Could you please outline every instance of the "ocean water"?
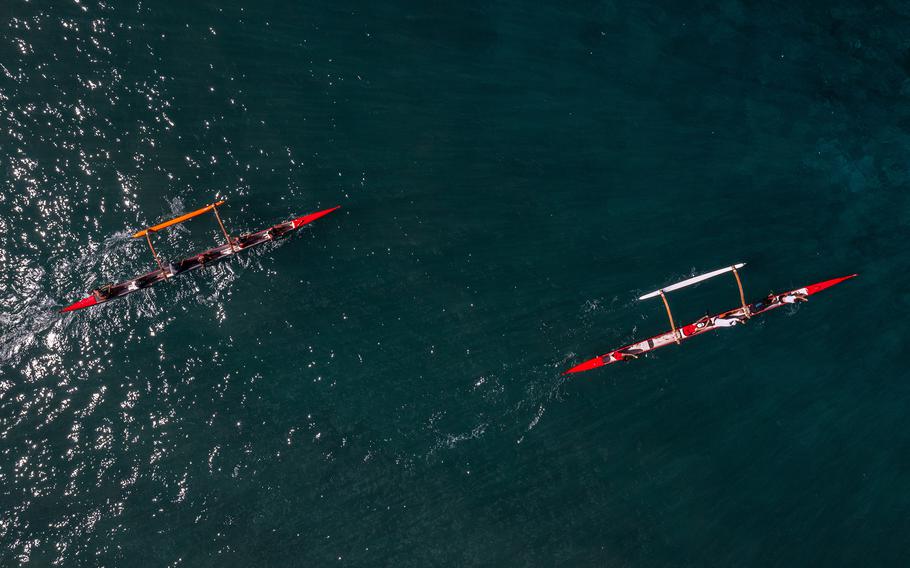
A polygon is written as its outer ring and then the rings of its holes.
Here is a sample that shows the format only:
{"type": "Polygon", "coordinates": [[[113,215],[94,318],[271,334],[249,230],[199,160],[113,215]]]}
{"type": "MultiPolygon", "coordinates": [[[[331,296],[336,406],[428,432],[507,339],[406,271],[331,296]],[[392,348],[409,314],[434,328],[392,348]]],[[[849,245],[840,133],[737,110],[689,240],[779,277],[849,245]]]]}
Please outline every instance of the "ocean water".
{"type": "MultiPolygon", "coordinates": [[[[910,454],[908,351],[910,200],[910,6],[900,2],[675,3],[563,2],[189,2],[8,0],[0,17],[0,410],[0,566],[905,566],[910,548],[910,454]],[[566,378],[560,372],[585,359],[668,328],[660,302],[635,302],[637,295],[687,276],[741,261],[749,299],[858,271],[861,277],[749,325],[656,352],[646,359],[566,378]],[[61,316],[56,311],[102,283],[130,278],[155,267],[148,249],[130,233],[217,199],[228,229],[238,234],[337,204],[343,208],[285,240],[104,306],[61,316]]],[[[670,295],[678,322],[738,305],[734,281],[726,277],[670,295]]],[[[213,219],[204,217],[155,236],[158,250],[167,259],[183,258],[222,238],[213,219]]]]}

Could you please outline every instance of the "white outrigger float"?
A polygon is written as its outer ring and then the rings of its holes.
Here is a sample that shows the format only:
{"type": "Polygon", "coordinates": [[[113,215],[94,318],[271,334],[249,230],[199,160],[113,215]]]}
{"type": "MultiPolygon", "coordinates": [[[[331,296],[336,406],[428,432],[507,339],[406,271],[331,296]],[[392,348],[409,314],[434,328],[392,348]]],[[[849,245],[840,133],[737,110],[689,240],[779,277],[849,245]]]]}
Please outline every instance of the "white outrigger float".
{"type": "Polygon", "coordinates": [[[751,304],[746,303],[739,271],[746,263],[739,263],[684,280],[641,296],[639,300],[661,297],[667,312],[671,330],[662,334],[628,345],[586,361],[567,370],[564,374],[578,373],[624,360],[636,358],[640,355],[661,347],[680,343],[684,340],[721,327],[727,327],[743,323],[756,316],[788,304],[807,301],[808,297],[856,276],[855,274],[828,280],[779,294],[772,294],[763,299],[751,304]],[[665,294],[729,272],[732,272],[736,280],[741,302],[740,307],[712,316],[706,316],[690,324],[677,328],[665,294]]]}

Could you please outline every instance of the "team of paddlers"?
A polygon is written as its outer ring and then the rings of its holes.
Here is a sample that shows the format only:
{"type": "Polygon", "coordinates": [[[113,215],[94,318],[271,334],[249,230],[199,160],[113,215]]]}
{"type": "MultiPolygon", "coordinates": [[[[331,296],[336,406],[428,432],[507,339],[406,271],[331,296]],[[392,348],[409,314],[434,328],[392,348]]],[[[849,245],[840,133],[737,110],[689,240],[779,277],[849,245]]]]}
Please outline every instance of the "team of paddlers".
{"type": "Polygon", "coordinates": [[[117,296],[120,288],[124,291],[131,291],[149,287],[162,280],[175,276],[184,272],[205,266],[230,255],[239,250],[260,244],[266,241],[278,239],[294,229],[293,223],[285,223],[271,227],[267,230],[238,237],[231,237],[229,244],[220,246],[203,252],[178,262],[167,263],[157,270],[118,285],[108,284],[92,291],[92,295],[99,302],[105,301],[117,296]]]}

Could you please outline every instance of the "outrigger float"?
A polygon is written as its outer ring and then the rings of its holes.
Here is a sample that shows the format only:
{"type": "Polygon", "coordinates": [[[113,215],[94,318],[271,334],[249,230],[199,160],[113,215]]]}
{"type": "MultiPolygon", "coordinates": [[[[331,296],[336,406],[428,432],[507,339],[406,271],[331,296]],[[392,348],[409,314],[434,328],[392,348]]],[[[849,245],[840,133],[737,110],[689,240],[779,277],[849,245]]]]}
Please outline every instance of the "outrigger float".
{"type": "Polygon", "coordinates": [[[858,275],[854,274],[821,282],[779,294],[772,294],[763,299],[750,304],[746,303],[739,271],[746,263],[739,263],[679,282],[641,296],[638,300],[644,300],[660,296],[664,304],[670,324],[671,330],[662,334],[634,343],[586,361],[567,370],[562,374],[572,374],[586,371],[624,360],[632,359],[658,348],[675,344],[715,329],[746,323],[751,318],[788,304],[808,301],[808,297],[858,275]],[[737,284],[741,306],[714,316],[707,315],[693,323],[677,328],[665,293],[692,285],[728,272],[732,272],[737,284]]]}
{"type": "Polygon", "coordinates": [[[132,234],[133,238],[145,238],[159,269],[118,284],[109,284],[93,291],[89,296],[64,308],[60,312],[68,312],[86,308],[120,298],[138,290],[144,289],[183,273],[203,267],[242,251],[279,238],[340,208],[339,206],[302,216],[260,231],[237,237],[231,237],[225,228],[217,208],[225,203],[218,201],[199,209],[185,214],[132,234]],[[153,246],[151,235],[165,228],[181,223],[210,211],[214,213],[226,243],[175,263],[164,263],[153,246]]]}

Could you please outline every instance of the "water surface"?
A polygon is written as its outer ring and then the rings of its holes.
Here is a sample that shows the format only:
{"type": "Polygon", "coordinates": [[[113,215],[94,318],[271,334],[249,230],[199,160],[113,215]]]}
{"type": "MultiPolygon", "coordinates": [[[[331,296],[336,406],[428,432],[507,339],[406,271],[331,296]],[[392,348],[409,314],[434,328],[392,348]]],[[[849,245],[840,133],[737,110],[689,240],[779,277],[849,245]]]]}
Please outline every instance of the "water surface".
{"type": "MultiPolygon", "coordinates": [[[[903,3],[628,5],[610,2],[550,3],[177,3],[84,1],[7,3],[0,27],[0,161],[7,180],[0,201],[0,555],[3,566],[499,565],[710,566],[903,565],[910,542],[910,431],[907,427],[908,197],[910,12],[903,3]],[[747,297],[755,297],[858,271],[861,277],[759,322],[566,381],[560,374],[568,365],[667,328],[660,303],[633,301],[645,290],[742,260],[747,297]],[[231,232],[249,231],[339,203],[342,209],[283,241],[104,306],[60,317],[55,311],[99,284],[135,276],[155,266],[148,250],[131,232],[217,199],[228,199],[222,213],[231,232]]],[[[671,297],[679,321],[738,304],[733,278],[722,278],[671,297]]],[[[164,258],[181,258],[221,238],[215,221],[205,216],[155,238],[164,258]]]]}

